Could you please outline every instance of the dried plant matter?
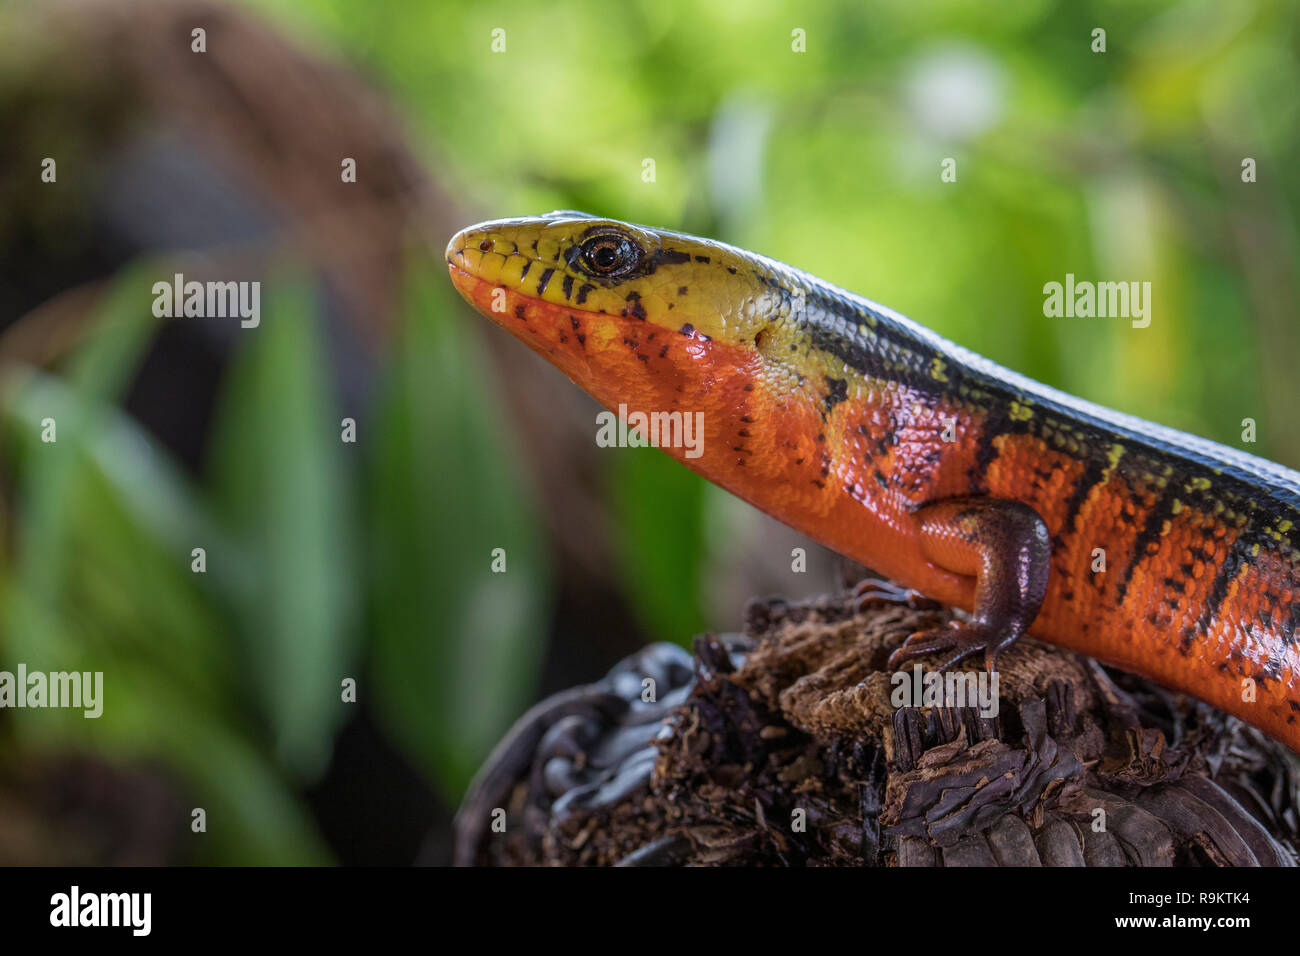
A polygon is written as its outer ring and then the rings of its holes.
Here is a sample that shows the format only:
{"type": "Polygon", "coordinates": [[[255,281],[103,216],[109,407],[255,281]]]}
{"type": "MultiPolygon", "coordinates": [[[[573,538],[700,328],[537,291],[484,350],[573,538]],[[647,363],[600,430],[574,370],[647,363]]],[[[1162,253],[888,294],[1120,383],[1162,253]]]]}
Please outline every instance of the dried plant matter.
{"type": "Polygon", "coordinates": [[[1295,764],[1280,745],[1217,711],[1053,647],[1025,640],[1000,659],[1000,713],[989,719],[971,708],[895,708],[884,661],[909,632],[943,623],[946,613],[898,606],[872,607],[856,615],[847,596],[794,604],[774,600],[751,605],[745,635],[699,638],[693,657],[674,647],[658,644],[625,661],[604,680],[545,701],[523,718],[486,765],[458,816],[457,862],[464,864],[671,865],[1033,866],[1295,865],[1297,825],[1295,764]],[[504,833],[491,827],[493,809],[505,810],[504,833]],[[645,677],[654,678],[657,702],[645,702],[645,677]]]}

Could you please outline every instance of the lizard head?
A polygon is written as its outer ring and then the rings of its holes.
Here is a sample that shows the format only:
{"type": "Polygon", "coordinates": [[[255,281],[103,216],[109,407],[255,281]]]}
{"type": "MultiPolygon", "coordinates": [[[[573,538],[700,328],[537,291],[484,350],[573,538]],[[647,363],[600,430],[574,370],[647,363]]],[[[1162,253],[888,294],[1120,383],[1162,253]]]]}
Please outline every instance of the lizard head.
{"type": "Polygon", "coordinates": [[[485,222],[456,233],[445,250],[452,283],[471,304],[536,349],[552,344],[543,323],[553,321],[572,329],[571,315],[584,325],[586,339],[621,336],[628,319],[639,327],[737,345],[751,344],[783,300],[765,260],[722,243],[568,211],[558,211],[543,216],[485,222]]]}
{"type": "Polygon", "coordinates": [[[488,222],[457,232],[445,250],[451,280],[462,296],[478,311],[532,348],[611,410],[701,421],[702,458],[660,444],[672,455],[726,487],[735,487],[738,473],[778,473],[779,455],[801,462],[822,462],[821,405],[789,403],[790,395],[822,381],[805,359],[813,344],[795,315],[809,278],[788,267],[717,242],[570,212],[556,212],[545,216],[488,222]]]}

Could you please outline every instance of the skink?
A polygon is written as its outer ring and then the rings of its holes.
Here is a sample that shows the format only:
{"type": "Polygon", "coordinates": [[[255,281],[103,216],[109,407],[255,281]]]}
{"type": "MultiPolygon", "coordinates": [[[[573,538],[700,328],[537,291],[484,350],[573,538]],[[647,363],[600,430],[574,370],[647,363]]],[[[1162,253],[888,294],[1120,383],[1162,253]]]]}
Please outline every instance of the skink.
{"type": "Polygon", "coordinates": [[[703,441],[690,457],[682,447],[663,449],[692,469],[808,536],[917,592],[971,612],[971,619],[909,637],[890,659],[891,668],[923,655],[942,654],[941,669],[978,653],[991,670],[998,654],[1024,634],[1073,649],[1205,700],[1300,750],[1300,474],[1261,458],[1080,400],[992,363],[884,307],[789,266],[715,241],[568,212],[478,224],[455,235],[445,251],[451,280],[469,304],[537,351],[608,408],[702,414],[703,441]]]}

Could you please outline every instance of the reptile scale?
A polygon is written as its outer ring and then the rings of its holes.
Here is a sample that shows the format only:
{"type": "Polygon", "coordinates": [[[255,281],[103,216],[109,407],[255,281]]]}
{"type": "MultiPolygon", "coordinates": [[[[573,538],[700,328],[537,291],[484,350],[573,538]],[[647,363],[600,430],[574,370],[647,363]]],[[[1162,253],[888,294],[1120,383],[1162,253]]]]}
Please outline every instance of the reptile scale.
{"type": "Polygon", "coordinates": [[[679,448],[663,449],[700,474],[824,545],[926,596],[971,611],[970,620],[911,635],[889,660],[890,668],[931,652],[943,655],[942,668],[982,651],[985,665],[1025,633],[1158,681],[1237,716],[1300,751],[1300,473],[1237,450],[1079,400],[984,359],[890,310],[786,265],[715,241],[565,211],[475,225],[453,236],[445,254],[452,282],[469,304],[537,351],[608,408],[704,414],[703,453],[691,459],[679,448]],[[1100,552],[1106,570],[1093,571],[1100,552]]]}

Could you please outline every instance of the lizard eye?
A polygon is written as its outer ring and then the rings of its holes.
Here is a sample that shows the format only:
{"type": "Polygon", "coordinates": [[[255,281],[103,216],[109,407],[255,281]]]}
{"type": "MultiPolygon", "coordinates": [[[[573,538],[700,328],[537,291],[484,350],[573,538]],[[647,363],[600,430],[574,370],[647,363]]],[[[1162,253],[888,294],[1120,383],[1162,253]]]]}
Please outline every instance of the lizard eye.
{"type": "Polygon", "coordinates": [[[602,234],[587,239],[580,246],[580,260],[586,270],[594,276],[602,278],[611,278],[623,275],[635,268],[640,256],[640,249],[624,236],[617,234],[602,234]]]}

